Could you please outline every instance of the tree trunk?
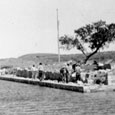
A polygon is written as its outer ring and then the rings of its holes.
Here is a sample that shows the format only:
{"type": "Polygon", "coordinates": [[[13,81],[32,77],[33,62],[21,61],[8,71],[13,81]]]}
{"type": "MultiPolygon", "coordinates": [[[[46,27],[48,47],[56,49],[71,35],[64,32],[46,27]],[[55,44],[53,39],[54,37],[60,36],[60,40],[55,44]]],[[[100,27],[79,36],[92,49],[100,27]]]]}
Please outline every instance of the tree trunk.
{"type": "Polygon", "coordinates": [[[86,63],[89,59],[90,57],[97,53],[100,48],[99,46],[95,51],[86,56],[86,58],[84,60],[84,64],[86,64],[86,63]]]}

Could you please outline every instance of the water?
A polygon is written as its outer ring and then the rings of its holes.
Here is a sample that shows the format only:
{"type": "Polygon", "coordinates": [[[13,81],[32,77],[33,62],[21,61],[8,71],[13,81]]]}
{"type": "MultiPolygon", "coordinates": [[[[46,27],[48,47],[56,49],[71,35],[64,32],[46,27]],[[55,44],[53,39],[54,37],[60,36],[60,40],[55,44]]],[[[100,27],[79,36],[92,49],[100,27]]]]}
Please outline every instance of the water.
{"type": "Polygon", "coordinates": [[[12,82],[8,81],[2,81],[1,79],[0,84],[0,115],[115,115],[115,92],[110,92],[90,93],[85,93],[85,94],[69,91],[55,89],[30,85],[19,83],[12,82]]]}

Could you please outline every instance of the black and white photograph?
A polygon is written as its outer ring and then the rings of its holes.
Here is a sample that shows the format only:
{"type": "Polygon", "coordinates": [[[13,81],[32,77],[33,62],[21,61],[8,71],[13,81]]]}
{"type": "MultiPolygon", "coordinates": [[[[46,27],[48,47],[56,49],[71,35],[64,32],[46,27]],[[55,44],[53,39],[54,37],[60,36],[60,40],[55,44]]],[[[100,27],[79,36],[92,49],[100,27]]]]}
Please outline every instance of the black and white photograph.
{"type": "Polygon", "coordinates": [[[0,0],[0,115],[115,115],[115,0],[0,0]]]}

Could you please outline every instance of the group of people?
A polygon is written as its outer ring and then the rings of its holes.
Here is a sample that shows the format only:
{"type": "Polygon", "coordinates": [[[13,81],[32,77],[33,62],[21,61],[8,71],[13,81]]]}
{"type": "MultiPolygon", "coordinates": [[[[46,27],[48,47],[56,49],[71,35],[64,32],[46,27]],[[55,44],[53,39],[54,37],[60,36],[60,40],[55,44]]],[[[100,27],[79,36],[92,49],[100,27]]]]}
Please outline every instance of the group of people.
{"type": "Polygon", "coordinates": [[[99,66],[97,62],[95,60],[92,64],[93,65],[89,68],[87,65],[83,64],[80,64],[82,63],[78,62],[74,64],[71,62],[66,64],[66,66],[60,69],[60,73],[62,78],[62,81],[67,83],[70,82],[75,82],[79,84],[88,83],[91,81],[97,84],[101,83],[102,82],[103,84],[103,81],[100,79],[104,78],[104,83],[105,81],[106,83],[107,76],[105,72],[103,75],[99,74],[99,66]],[[91,71],[93,74],[94,75],[91,75],[91,71]],[[99,83],[96,82],[99,81],[99,83]]]}
{"type": "Polygon", "coordinates": [[[80,63],[79,62],[74,64],[71,63],[73,62],[70,62],[66,64],[66,66],[60,69],[60,73],[62,77],[62,81],[66,82],[67,84],[69,81],[73,82],[77,82],[82,81],[81,78],[81,70],[80,63]]]}
{"type": "Polygon", "coordinates": [[[39,63],[38,67],[37,68],[34,64],[31,68],[32,74],[32,78],[34,79],[38,79],[37,78],[41,81],[43,79],[44,75],[44,68],[42,63],[39,63]]]}
{"type": "MultiPolygon", "coordinates": [[[[79,62],[75,63],[71,62],[67,62],[60,70],[60,76],[59,74],[57,79],[60,79],[57,81],[61,81],[66,83],[70,82],[74,82],[79,84],[88,83],[88,80],[90,80],[91,73],[91,70],[90,69],[88,73],[87,69],[89,68],[87,67],[89,66],[85,65],[84,65],[79,62]],[[87,66],[86,68],[85,66],[86,66],[87,66]],[[86,71],[84,71],[85,69],[86,71]]],[[[44,69],[44,67],[42,63],[38,63],[40,64],[38,66],[34,65],[33,64],[30,70],[32,73],[32,79],[39,79],[41,81],[48,77],[46,73],[47,73],[44,69]]],[[[95,73],[94,70],[95,71],[98,71],[98,64],[95,60],[94,63],[91,65],[94,65],[93,70],[92,72],[95,73]]],[[[97,76],[96,74],[95,76],[97,76]]]]}

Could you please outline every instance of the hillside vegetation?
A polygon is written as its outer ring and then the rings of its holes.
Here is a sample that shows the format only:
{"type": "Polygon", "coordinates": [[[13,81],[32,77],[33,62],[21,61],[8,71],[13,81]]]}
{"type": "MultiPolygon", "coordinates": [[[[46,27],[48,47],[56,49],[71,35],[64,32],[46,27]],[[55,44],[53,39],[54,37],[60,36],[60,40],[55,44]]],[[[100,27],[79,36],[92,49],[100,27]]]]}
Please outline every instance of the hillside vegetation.
{"type": "MultiPolygon", "coordinates": [[[[35,63],[40,62],[47,63],[45,64],[49,64],[52,63],[50,64],[58,62],[58,55],[56,54],[41,54],[37,53],[39,54],[30,54],[24,55],[18,58],[19,59],[29,61],[34,61],[35,63]]],[[[103,62],[106,61],[109,59],[113,59],[111,60],[115,61],[115,51],[109,51],[107,52],[100,52],[91,57],[90,60],[94,60],[101,61],[102,62],[103,60],[103,62]]],[[[67,61],[72,60],[76,61],[84,59],[84,55],[80,54],[71,54],[67,55],[61,55],[61,62],[63,62],[67,61]]]]}
{"type": "MultiPolygon", "coordinates": [[[[13,66],[14,67],[27,67],[32,65],[33,64],[39,64],[39,62],[41,62],[47,65],[47,64],[51,64],[51,65],[58,62],[58,55],[56,54],[42,54],[37,53],[35,54],[29,54],[21,56],[17,58],[1,59],[0,62],[0,66],[9,65],[13,66]]],[[[115,51],[110,51],[108,52],[102,52],[95,54],[92,58],[91,56],[90,60],[96,60],[100,62],[105,62],[110,59],[112,59],[115,63],[115,51]]],[[[65,62],[70,60],[79,61],[77,60],[81,60],[85,57],[81,54],[73,54],[69,55],[61,55],[61,62],[65,62]]]]}

